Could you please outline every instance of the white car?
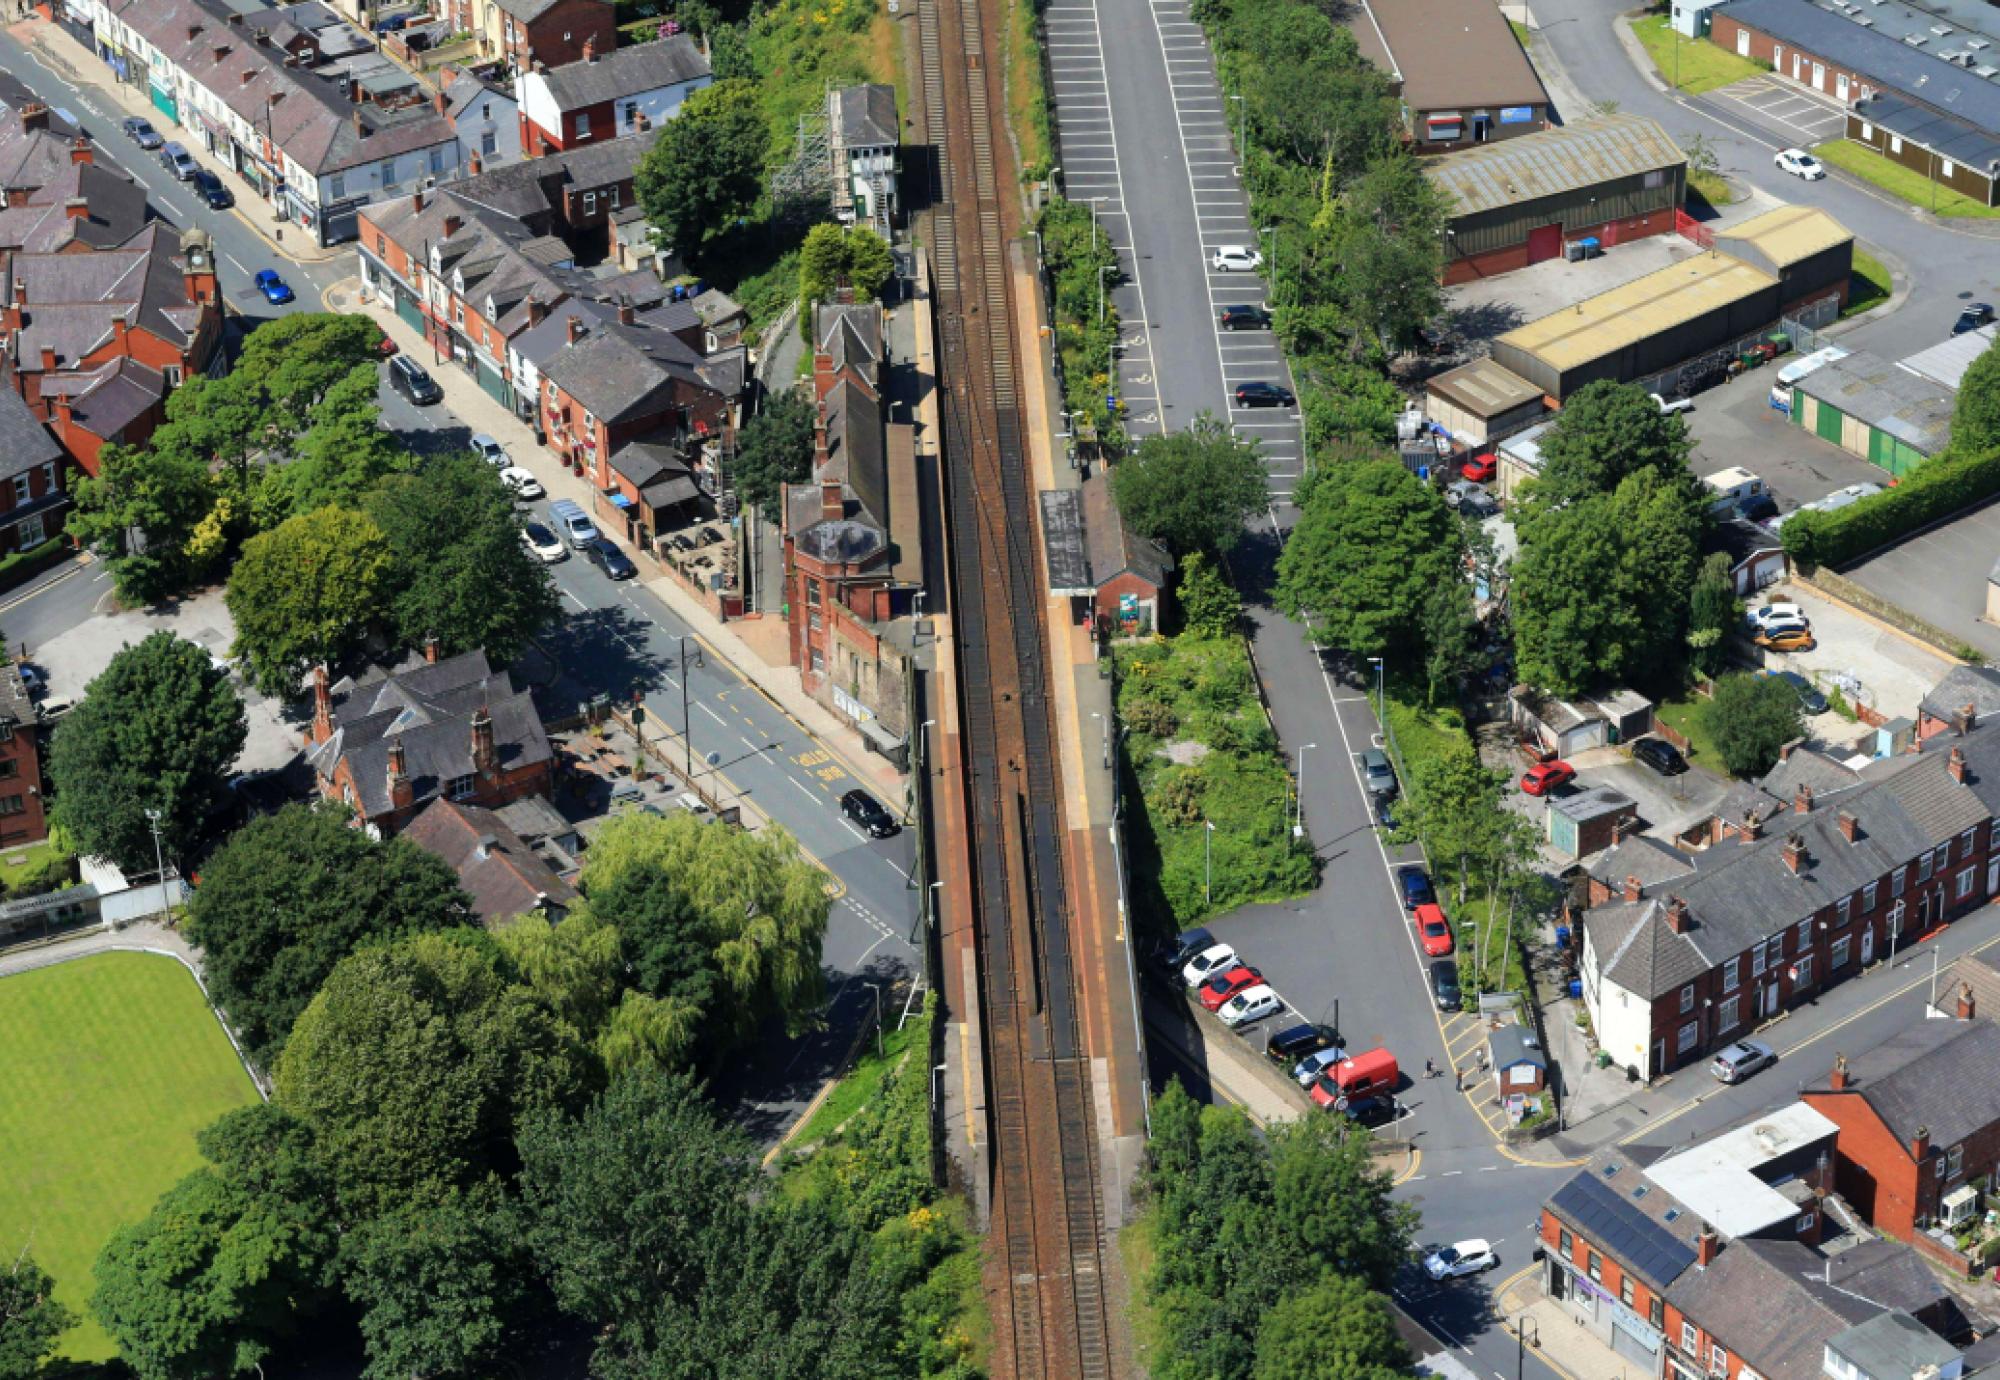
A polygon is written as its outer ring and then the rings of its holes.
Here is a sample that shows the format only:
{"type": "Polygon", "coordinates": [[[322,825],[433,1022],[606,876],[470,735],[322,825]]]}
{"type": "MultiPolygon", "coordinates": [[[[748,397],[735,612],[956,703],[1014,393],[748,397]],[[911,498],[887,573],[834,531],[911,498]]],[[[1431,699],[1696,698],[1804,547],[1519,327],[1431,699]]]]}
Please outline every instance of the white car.
{"type": "Polygon", "coordinates": [[[1223,1004],[1218,1014],[1225,1025],[1235,1027],[1251,1023],[1270,1016],[1283,1009],[1284,1002],[1272,988],[1260,983],[1244,990],[1223,1004]]]}
{"type": "Polygon", "coordinates": [[[531,500],[545,497],[545,490],[531,472],[524,468],[510,465],[499,472],[499,480],[520,500],[531,500]]]}
{"type": "Polygon", "coordinates": [[[1293,1075],[1300,1086],[1309,1089],[1327,1070],[1347,1057],[1346,1051],[1338,1046],[1334,1046],[1314,1052],[1300,1060],[1293,1068],[1293,1075]]]}
{"type": "Polygon", "coordinates": [[[1821,180],[1826,177],[1825,168],[1816,158],[1802,149],[1790,148],[1778,152],[1774,159],[1774,165],[1781,171],[1808,181],[1821,180]]]}
{"type": "Polygon", "coordinates": [[[1775,622],[1794,622],[1805,624],[1809,622],[1803,610],[1799,605],[1789,602],[1776,602],[1754,609],[1746,615],[1748,622],[1754,627],[1761,629],[1775,622]]]}
{"type": "Polygon", "coordinates": [[[1238,956],[1232,945],[1220,942],[1195,955],[1183,968],[1182,973],[1185,985],[1192,990],[1209,978],[1226,972],[1238,962],[1238,956]]]}
{"type": "Polygon", "coordinates": [[[498,468],[506,468],[511,466],[511,460],[507,453],[497,440],[485,434],[475,434],[470,439],[470,446],[480,458],[498,468]]]}
{"type": "Polygon", "coordinates": [[[1681,398],[1669,400],[1659,393],[1653,393],[1649,395],[1663,414],[1671,415],[1681,413],[1691,412],[1695,406],[1692,398],[1681,398]]]}
{"type": "Polygon", "coordinates": [[[523,544],[529,552],[545,563],[558,563],[567,556],[567,548],[554,532],[540,522],[530,521],[523,526],[522,533],[523,544]]]}
{"type": "Polygon", "coordinates": [[[1453,1245],[1440,1248],[1426,1257],[1423,1263],[1427,1274],[1434,1280],[1442,1280],[1474,1274],[1495,1268],[1500,1263],[1487,1240],[1475,1238],[1458,1242],[1453,1245]]]}
{"type": "Polygon", "coordinates": [[[1216,247],[1211,256],[1211,265],[1214,270],[1223,272],[1236,271],[1255,271],[1263,265],[1263,257],[1261,252],[1251,247],[1239,245],[1224,245],[1216,247]]]}

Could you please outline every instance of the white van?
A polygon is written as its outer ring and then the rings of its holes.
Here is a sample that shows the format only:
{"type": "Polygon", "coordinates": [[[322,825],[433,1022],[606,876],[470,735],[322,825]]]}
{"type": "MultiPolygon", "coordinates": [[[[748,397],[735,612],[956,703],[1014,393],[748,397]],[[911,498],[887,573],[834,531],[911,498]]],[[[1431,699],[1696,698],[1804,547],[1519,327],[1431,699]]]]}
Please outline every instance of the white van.
{"type": "Polygon", "coordinates": [[[1711,512],[1718,517],[1727,516],[1748,500],[1765,495],[1769,492],[1760,477],[1740,467],[1731,467],[1705,476],[1702,482],[1711,494],[1711,512]]]}
{"type": "Polygon", "coordinates": [[[1828,346],[1797,358],[1779,370],[1769,394],[1769,403],[1773,409],[1789,413],[1792,403],[1792,388],[1802,379],[1826,365],[1847,357],[1850,352],[1838,346],[1828,346]]]}

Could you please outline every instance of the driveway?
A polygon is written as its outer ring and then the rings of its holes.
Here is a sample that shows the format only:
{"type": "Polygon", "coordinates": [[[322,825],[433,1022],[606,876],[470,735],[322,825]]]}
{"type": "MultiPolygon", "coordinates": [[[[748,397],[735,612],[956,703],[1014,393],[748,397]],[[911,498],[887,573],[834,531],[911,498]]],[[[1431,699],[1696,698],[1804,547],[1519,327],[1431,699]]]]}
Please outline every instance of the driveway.
{"type": "Polygon", "coordinates": [[[1668,839],[1691,822],[1708,817],[1732,784],[1717,773],[1698,766],[1671,777],[1663,777],[1630,757],[1624,748],[1610,747],[1589,750],[1569,759],[1580,775],[1567,795],[1579,789],[1601,786],[1621,792],[1636,803],[1644,832],[1668,839]]]}
{"type": "Polygon", "coordinates": [[[1990,658],[2000,659],[2000,628],[1984,620],[1989,577],[2000,554],[2000,505],[1988,505],[1904,542],[1842,573],[1863,587],[1979,649],[1990,658]]]}
{"type": "MultiPolygon", "coordinates": [[[[1919,701],[1955,663],[1914,639],[1803,587],[1781,582],[1764,592],[1768,600],[1797,602],[1811,621],[1816,644],[1812,650],[1792,653],[1762,652],[1763,665],[1772,670],[1800,671],[1826,691],[1838,687],[1851,703],[1864,704],[1887,717],[1914,716],[1919,701]]],[[[1823,729],[1836,740],[1853,741],[1867,731],[1854,725],[1842,734],[1837,716],[1822,715],[1813,721],[1814,729],[1823,729]]]]}

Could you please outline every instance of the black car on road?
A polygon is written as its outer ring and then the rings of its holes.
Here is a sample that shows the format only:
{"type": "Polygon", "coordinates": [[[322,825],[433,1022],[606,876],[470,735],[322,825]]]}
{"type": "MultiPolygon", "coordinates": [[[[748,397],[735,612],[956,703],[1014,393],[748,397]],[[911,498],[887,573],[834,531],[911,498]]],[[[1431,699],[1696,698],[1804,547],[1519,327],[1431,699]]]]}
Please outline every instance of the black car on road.
{"type": "Polygon", "coordinates": [[[1291,391],[1279,385],[1264,381],[1253,381],[1237,385],[1233,395],[1236,406],[1241,408],[1264,407],[1289,407],[1295,404],[1295,396],[1291,391]]]}
{"type": "Polygon", "coordinates": [[[1259,305],[1242,304],[1222,307],[1218,316],[1219,326],[1225,330],[1269,330],[1272,320],[1270,312],[1259,305]]]}
{"type": "Polygon", "coordinates": [[[1429,967],[1429,977],[1435,1002],[1441,1011],[1455,1011],[1461,1009],[1462,999],[1458,967],[1454,959],[1443,958],[1431,961],[1429,967]]]}
{"type": "Polygon", "coordinates": [[[1975,302],[1966,306],[1961,312],[1952,329],[1953,336],[1967,333],[1994,322],[1996,318],[1995,308],[1990,304],[1975,302]]]}
{"type": "Polygon", "coordinates": [[[204,169],[197,169],[192,179],[192,185],[195,191],[211,209],[228,209],[234,205],[233,195],[214,172],[204,169]]]}
{"type": "Polygon", "coordinates": [[[632,578],[638,572],[632,562],[614,545],[601,538],[583,550],[590,563],[598,567],[613,581],[632,578]]]}
{"type": "Polygon", "coordinates": [[[421,406],[438,403],[442,397],[441,389],[423,367],[407,357],[399,355],[389,362],[388,369],[391,386],[413,404],[421,406]]]}
{"type": "Polygon", "coordinates": [[[1655,737],[1644,737],[1633,742],[1632,747],[1633,757],[1661,775],[1668,776],[1679,774],[1688,770],[1688,764],[1678,749],[1663,739],[1655,737]]]}
{"type": "Polygon", "coordinates": [[[841,799],[842,814],[874,838],[886,838],[898,833],[900,826],[887,809],[865,791],[857,789],[847,792],[841,799]]]}
{"type": "Polygon", "coordinates": [[[1407,865],[1398,870],[1398,879],[1406,911],[1414,911],[1418,906],[1437,903],[1433,886],[1424,868],[1416,865],[1407,865]]]}

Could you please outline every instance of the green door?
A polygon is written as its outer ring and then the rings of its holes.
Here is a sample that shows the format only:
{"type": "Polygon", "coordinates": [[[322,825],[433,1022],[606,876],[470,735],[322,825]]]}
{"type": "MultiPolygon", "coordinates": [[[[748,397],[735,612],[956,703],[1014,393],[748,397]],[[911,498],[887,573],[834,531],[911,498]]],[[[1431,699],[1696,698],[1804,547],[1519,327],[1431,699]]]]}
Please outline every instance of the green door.
{"type": "Polygon", "coordinates": [[[396,289],[395,298],[397,314],[409,325],[420,332],[424,332],[425,322],[421,308],[414,297],[401,289],[396,289]]]}
{"type": "Polygon", "coordinates": [[[482,390],[499,402],[511,408],[513,404],[512,389],[503,373],[475,356],[476,376],[482,390]]]}
{"type": "Polygon", "coordinates": [[[1821,438],[1837,444],[1841,443],[1844,414],[1838,409],[1821,400],[1818,409],[1816,434],[1821,438]]]}

